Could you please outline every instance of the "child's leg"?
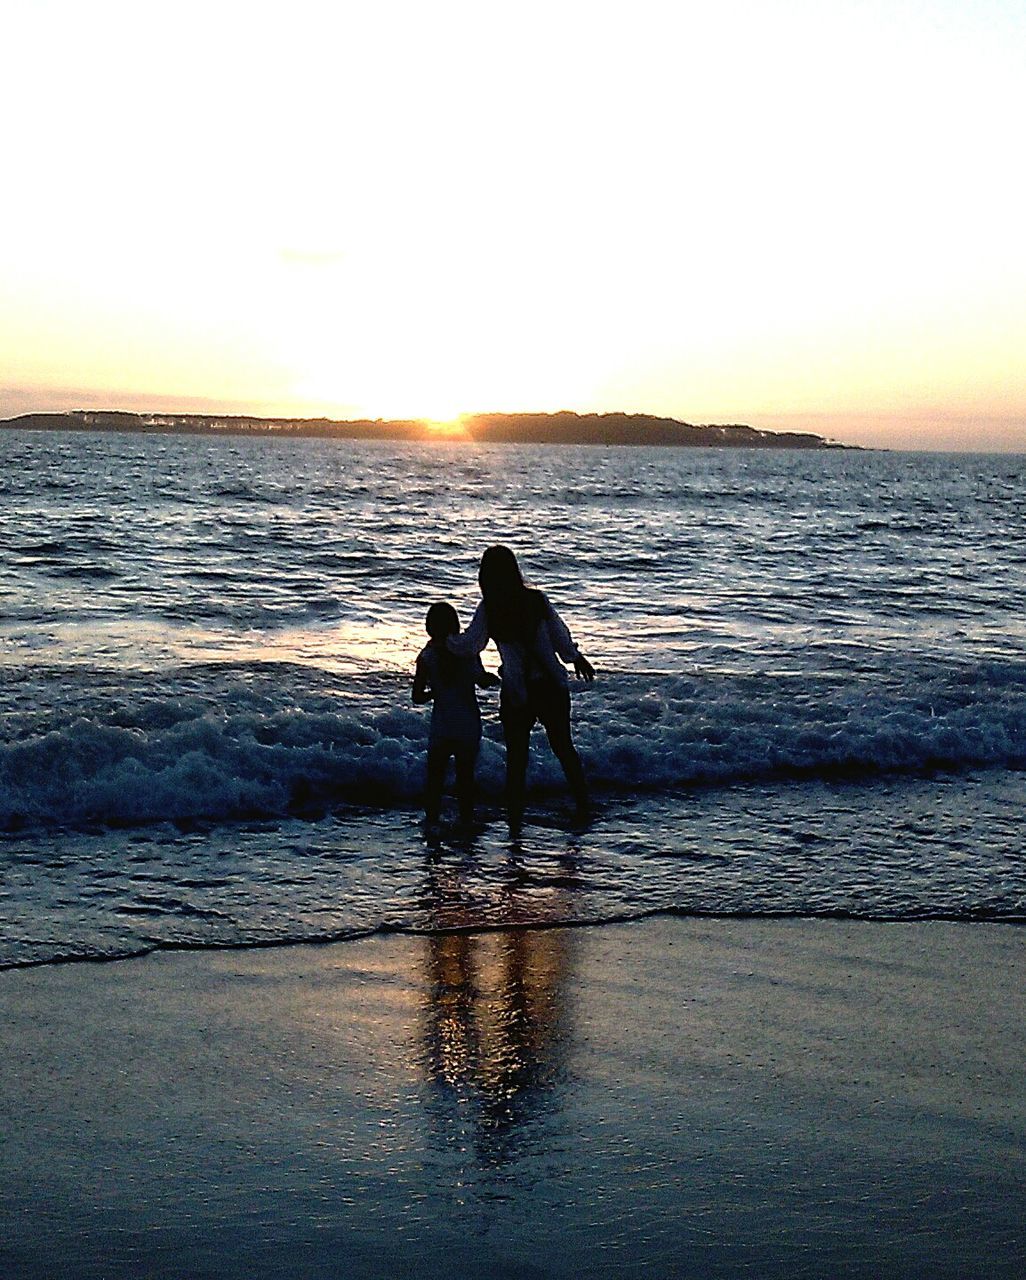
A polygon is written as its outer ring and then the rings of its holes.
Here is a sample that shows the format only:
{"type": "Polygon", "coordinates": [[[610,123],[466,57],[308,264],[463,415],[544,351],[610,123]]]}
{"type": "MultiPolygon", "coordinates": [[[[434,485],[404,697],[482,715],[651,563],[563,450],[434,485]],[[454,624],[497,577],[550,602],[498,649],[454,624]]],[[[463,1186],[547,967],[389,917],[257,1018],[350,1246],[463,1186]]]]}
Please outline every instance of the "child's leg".
{"type": "Polygon", "coordinates": [[[473,820],[473,813],[475,786],[474,774],[478,749],[476,744],[461,744],[455,751],[456,791],[461,822],[468,823],[473,820]]]}
{"type": "Polygon", "coordinates": [[[440,815],[442,793],[451,750],[450,744],[443,742],[429,742],[427,757],[425,797],[425,816],[430,821],[437,821],[440,815]]]}

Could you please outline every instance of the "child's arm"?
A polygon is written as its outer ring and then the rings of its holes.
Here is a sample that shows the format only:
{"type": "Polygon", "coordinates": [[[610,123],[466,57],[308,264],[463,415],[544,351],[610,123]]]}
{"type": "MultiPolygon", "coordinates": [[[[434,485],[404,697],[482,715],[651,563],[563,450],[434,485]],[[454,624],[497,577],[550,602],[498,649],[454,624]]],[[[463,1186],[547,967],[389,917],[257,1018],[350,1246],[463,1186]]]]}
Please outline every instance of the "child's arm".
{"type": "Polygon", "coordinates": [[[417,657],[412,692],[412,699],[415,704],[423,704],[432,700],[432,693],[429,687],[429,674],[422,655],[417,657]]]}
{"type": "Polygon", "coordinates": [[[479,655],[475,660],[475,682],[478,687],[485,688],[497,687],[501,684],[501,680],[496,676],[486,670],[483,666],[479,655]]]}

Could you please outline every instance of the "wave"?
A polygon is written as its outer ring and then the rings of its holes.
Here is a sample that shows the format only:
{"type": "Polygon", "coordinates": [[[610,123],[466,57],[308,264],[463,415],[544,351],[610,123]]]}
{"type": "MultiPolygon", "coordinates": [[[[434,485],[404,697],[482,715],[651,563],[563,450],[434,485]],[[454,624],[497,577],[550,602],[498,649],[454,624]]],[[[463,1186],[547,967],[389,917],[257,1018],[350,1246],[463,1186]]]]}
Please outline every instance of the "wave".
{"type": "MultiPolygon", "coordinates": [[[[156,696],[123,690],[110,701],[67,698],[67,714],[53,708],[36,724],[16,716],[19,738],[0,743],[0,829],[141,825],[171,820],[231,820],[280,816],[348,802],[389,808],[414,804],[421,790],[428,718],[407,704],[406,686],[396,681],[349,688],[340,697],[320,686],[305,672],[282,665],[269,690],[237,672],[224,672],[200,695],[191,676],[156,696]]],[[[733,675],[701,672],[677,676],[613,676],[575,695],[575,730],[590,778],[599,789],[656,791],[764,780],[823,779],[991,768],[1026,769],[1026,672],[1020,663],[935,668],[921,662],[868,673],[733,675]]],[[[493,703],[486,698],[478,782],[484,797],[499,798],[503,781],[503,751],[493,703]]],[[[531,787],[542,792],[562,787],[558,766],[539,740],[532,754],[531,787]]]]}

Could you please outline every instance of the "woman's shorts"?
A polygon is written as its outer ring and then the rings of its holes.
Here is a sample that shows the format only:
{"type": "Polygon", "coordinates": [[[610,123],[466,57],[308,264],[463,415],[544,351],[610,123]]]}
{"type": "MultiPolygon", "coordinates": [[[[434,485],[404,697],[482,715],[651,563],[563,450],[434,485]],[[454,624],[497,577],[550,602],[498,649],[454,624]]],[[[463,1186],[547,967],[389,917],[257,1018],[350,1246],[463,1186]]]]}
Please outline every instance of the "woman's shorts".
{"type": "Polygon", "coordinates": [[[527,699],[525,703],[511,704],[500,696],[500,719],[506,732],[517,731],[529,733],[535,724],[540,722],[546,729],[568,727],[570,718],[570,693],[568,688],[551,680],[529,682],[527,686],[527,699]]]}
{"type": "Polygon", "coordinates": [[[429,735],[428,746],[429,753],[460,757],[467,756],[476,756],[479,750],[481,735],[480,730],[475,734],[441,735],[429,735]]]}

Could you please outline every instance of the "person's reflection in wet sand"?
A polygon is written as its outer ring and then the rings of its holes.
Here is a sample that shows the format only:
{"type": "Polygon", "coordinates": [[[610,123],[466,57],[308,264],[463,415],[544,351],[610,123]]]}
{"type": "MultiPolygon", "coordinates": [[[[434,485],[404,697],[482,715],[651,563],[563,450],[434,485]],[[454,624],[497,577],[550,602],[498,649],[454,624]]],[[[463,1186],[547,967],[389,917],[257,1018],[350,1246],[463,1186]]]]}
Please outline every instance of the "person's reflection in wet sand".
{"type": "Polygon", "coordinates": [[[431,1113],[438,1126],[438,1135],[448,1145],[471,1146],[480,1162],[493,1167],[516,1159],[525,1145],[530,1119],[558,1106],[559,1087],[565,1079],[568,1035],[567,990],[573,959],[573,930],[544,928],[515,928],[491,932],[452,932],[429,935],[425,940],[424,1066],[436,1087],[431,1113]]]}

